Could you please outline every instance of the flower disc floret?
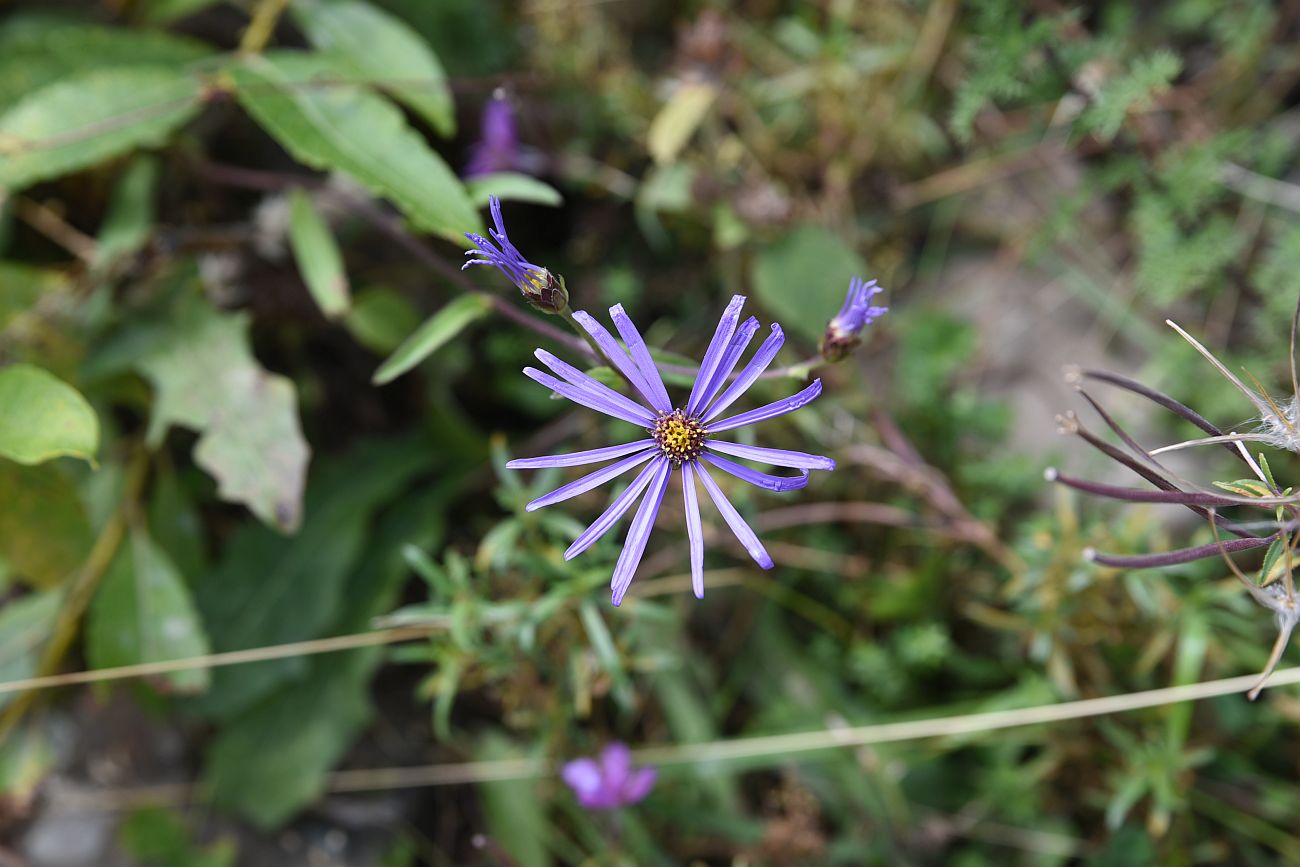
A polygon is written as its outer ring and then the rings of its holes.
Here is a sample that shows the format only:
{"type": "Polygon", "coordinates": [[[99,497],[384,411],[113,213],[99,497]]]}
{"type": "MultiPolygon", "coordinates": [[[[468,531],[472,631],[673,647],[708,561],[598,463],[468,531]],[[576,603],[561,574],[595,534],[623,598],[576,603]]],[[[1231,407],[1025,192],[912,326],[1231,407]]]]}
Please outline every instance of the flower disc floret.
{"type": "Polygon", "coordinates": [[[653,437],[661,452],[674,466],[679,466],[682,462],[696,459],[702,454],[707,436],[707,430],[699,420],[679,408],[658,418],[651,430],[653,437]]]}

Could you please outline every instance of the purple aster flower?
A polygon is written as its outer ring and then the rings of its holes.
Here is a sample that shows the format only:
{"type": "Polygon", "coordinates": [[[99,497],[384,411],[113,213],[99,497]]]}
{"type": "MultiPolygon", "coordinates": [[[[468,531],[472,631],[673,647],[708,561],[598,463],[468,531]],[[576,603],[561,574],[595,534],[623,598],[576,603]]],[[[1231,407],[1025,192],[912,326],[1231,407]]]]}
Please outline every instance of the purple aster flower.
{"type": "Polygon", "coordinates": [[[517,170],[520,162],[520,147],[513,109],[503,90],[497,89],[485,107],[482,114],[480,140],[472,146],[471,156],[463,174],[466,178],[499,172],[517,170]]]}
{"type": "Polygon", "coordinates": [[[783,344],[783,333],[777,324],[739,373],[731,376],[760,325],[754,317],[738,323],[744,296],[734,295],[718,325],[685,404],[674,405],[642,337],[619,304],[609,310],[626,350],[605,328],[583,310],[573,316],[640,396],[641,402],[628,398],[539,348],[534,355],[556,375],[525,367],[524,374],[571,401],[644,429],[647,436],[628,443],[569,454],[512,460],[506,466],[513,469],[575,466],[615,461],[527,504],[529,511],[577,496],[635,468],[641,468],[631,483],[564,553],[567,560],[584,551],[605,534],[640,500],[611,580],[613,605],[619,605],[633,578],[674,471],[680,471],[695,596],[703,596],[703,537],[696,483],[698,479],[736,537],[762,569],[774,565],[759,539],[721,490],[710,468],[776,493],[805,487],[812,469],[834,470],[833,459],[801,452],[745,445],[716,436],[799,409],[819,396],[822,387],[820,378],[790,397],[735,415],[724,415],[767,368],[783,344]],[[732,457],[803,471],[794,477],[771,475],[734,462],[732,457]]]}
{"type": "Polygon", "coordinates": [[[645,798],[652,789],[657,777],[657,770],[653,767],[633,768],[630,750],[625,744],[614,742],[605,747],[598,761],[591,758],[581,758],[567,763],[562,767],[561,777],[574,793],[581,806],[589,810],[610,810],[637,803],[645,798]]]}
{"type": "Polygon", "coordinates": [[[838,313],[829,323],[821,345],[822,356],[831,361],[843,360],[859,343],[861,331],[887,312],[889,308],[869,305],[870,299],[882,291],[874,279],[867,283],[854,276],[850,282],[844,303],[838,313]]]}
{"type": "Polygon", "coordinates": [[[504,226],[499,197],[490,196],[490,208],[495,228],[488,230],[492,241],[475,233],[464,233],[477,249],[466,251],[466,256],[480,256],[465,262],[462,270],[474,265],[488,265],[496,268],[509,278],[533,307],[548,313],[559,313],[568,307],[568,294],[563,278],[525,259],[520,251],[510,242],[504,226]]]}

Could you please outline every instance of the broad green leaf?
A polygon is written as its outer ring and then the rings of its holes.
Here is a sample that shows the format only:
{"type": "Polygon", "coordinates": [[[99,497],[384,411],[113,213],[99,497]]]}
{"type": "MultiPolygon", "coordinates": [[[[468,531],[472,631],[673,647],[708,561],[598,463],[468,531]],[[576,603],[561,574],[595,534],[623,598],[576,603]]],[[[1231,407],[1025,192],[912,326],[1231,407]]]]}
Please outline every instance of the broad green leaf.
{"type": "Polygon", "coordinates": [[[344,320],[344,324],[357,342],[376,353],[386,355],[392,353],[420,324],[420,314],[407,298],[394,290],[384,287],[370,287],[359,292],[344,320]]]}
{"type": "Polygon", "coordinates": [[[278,52],[247,58],[229,69],[240,103],[294,158],[317,169],[342,171],[376,194],[394,202],[417,228],[463,243],[463,232],[481,230],[481,220],[455,173],[406,122],[400,110],[386,99],[362,86],[338,83],[338,77],[349,69],[322,56],[291,52],[278,52]]]}
{"type": "Polygon", "coordinates": [[[41,294],[65,291],[69,284],[68,280],[61,272],[12,262],[0,262],[0,331],[4,330],[16,318],[33,307],[41,294]]]}
{"type": "MultiPolygon", "coordinates": [[[[86,629],[87,654],[93,668],[105,668],[202,656],[210,652],[210,647],[184,578],[165,551],[158,547],[142,527],[131,530],[129,545],[123,545],[97,591],[91,606],[86,629]]],[[[162,679],[175,691],[196,692],[207,688],[211,674],[205,667],[165,674],[162,679]]]]}
{"type": "MultiPolygon", "coordinates": [[[[548,827],[544,799],[539,795],[537,780],[524,779],[482,783],[479,788],[488,828],[491,836],[522,867],[548,867],[552,862],[545,844],[548,827]]],[[[476,760],[485,761],[507,760],[521,758],[519,750],[502,734],[491,733],[481,741],[475,756],[476,760]]]]}
{"type": "MultiPolygon", "coordinates": [[[[322,465],[314,475],[308,491],[304,525],[297,535],[288,540],[263,527],[249,526],[238,529],[224,546],[224,556],[215,570],[198,581],[195,594],[212,643],[216,651],[238,650],[317,638],[339,616],[345,585],[363,549],[369,524],[377,508],[397,494],[413,475],[427,468],[434,457],[426,443],[414,441],[400,445],[372,443],[362,446],[342,460],[322,465]]],[[[307,659],[293,658],[251,665],[214,669],[211,691],[193,703],[200,712],[223,720],[240,714],[285,682],[309,671],[307,659]]]]}
{"type": "Polygon", "coordinates": [[[830,230],[814,225],[804,225],[759,251],[754,264],[753,277],[755,291],[760,301],[772,312],[783,327],[794,330],[809,340],[820,340],[828,323],[842,305],[851,277],[866,275],[868,269],[864,260],[848,245],[830,230]]]}
{"type": "Polygon", "coordinates": [[[99,424],[93,409],[77,390],[40,368],[25,363],[0,368],[0,457],[31,465],[65,456],[77,457],[94,463],[99,441],[99,424]]]}
{"type": "Polygon", "coordinates": [[[477,176],[466,180],[466,189],[471,200],[476,206],[487,207],[492,196],[505,200],[518,201],[557,207],[563,203],[563,197],[560,192],[550,185],[533,177],[519,173],[509,172],[501,172],[477,176]]]}
{"type": "Polygon", "coordinates": [[[57,465],[26,467],[7,461],[0,460],[0,530],[0,557],[7,562],[14,575],[28,584],[42,588],[58,586],[84,562],[92,543],[92,532],[84,507],[75,488],[57,465]]]}
{"type": "MultiPolygon", "coordinates": [[[[205,775],[218,802],[264,826],[276,825],[314,800],[322,791],[329,773],[372,715],[368,684],[383,655],[379,648],[313,657],[305,677],[268,695],[259,703],[226,722],[208,756],[205,775]],[[276,756],[271,762],[258,757],[276,756]]],[[[329,631],[342,634],[366,629],[372,617],[392,606],[407,570],[402,551],[407,545],[433,546],[442,536],[444,506],[458,485],[443,483],[392,505],[381,515],[364,556],[347,581],[335,606],[336,617],[329,631]]]]}
{"type": "MultiPolygon", "coordinates": [[[[55,590],[26,596],[6,603],[0,610],[0,681],[21,680],[35,675],[40,649],[48,638],[59,609],[62,594],[55,590]]],[[[0,694],[0,708],[9,703],[17,693],[0,694]]]]}
{"type": "Polygon", "coordinates": [[[491,301],[487,296],[479,294],[469,294],[461,296],[450,302],[428,319],[381,365],[372,378],[373,383],[380,385],[390,382],[413,368],[438,349],[454,338],[469,325],[487,315],[491,309],[491,301]]]}
{"type": "Polygon", "coordinates": [[[647,135],[647,149],[656,164],[662,165],[674,162],[681,151],[700,126],[718,95],[716,87],[709,82],[689,82],[681,85],[673,94],[651,122],[647,135]]]}
{"type": "Polygon", "coordinates": [[[200,432],[194,455],[197,463],[217,479],[221,498],[245,504],[264,522],[286,532],[295,531],[301,522],[302,496],[309,450],[299,427],[295,386],[289,379],[263,370],[249,348],[247,314],[219,313],[199,297],[187,296],[174,308],[170,321],[151,327],[149,346],[134,357],[134,363],[155,386],[156,396],[147,439],[156,446],[173,424],[200,432]]]}
{"type": "Polygon", "coordinates": [[[135,253],[148,239],[154,222],[154,199],[159,177],[159,164],[156,158],[142,155],[133,160],[126,168],[117,181],[109,209],[99,232],[95,263],[96,267],[103,268],[119,258],[135,253]]]}
{"type": "Polygon", "coordinates": [[[29,94],[53,82],[86,71],[139,65],[180,66],[193,63],[214,54],[213,47],[197,40],[156,30],[96,25],[56,15],[17,13],[0,25],[0,112],[4,111],[29,94]]]}
{"type": "Polygon", "coordinates": [[[430,46],[402,20],[374,5],[356,0],[307,0],[292,6],[296,21],[316,47],[345,57],[362,74],[383,87],[427,120],[441,136],[449,137],[455,134],[455,114],[452,96],[443,68],[430,46]]]}
{"type": "Polygon", "coordinates": [[[328,226],[315,209],[308,195],[296,188],[291,195],[290,241],[299,270],[316,303],[327,318],[334,319],[346,314],[350,305],[350,290],[341,252],[328,226]]]}
{"type": "Polygon", "coordinates": [[[160,145],[177,129],[196,114],[201,104],[203,88],[200,78],[180,67],[142,66],[90,70],[39,88],[0,116],[0,187],[14,189],[82,169],[135,148],[160,145]]]}
{"type": "Polygon", "coordinates": [[[241,713],[237,719],[223,728],[208,753],[206,787],[215,804],[234,810],[264,829],[277,827],[323,793],[327,773],[371,717],[367,685],[375,663],[380,657],[380,648],[368,648],[309,662],[312,675],[292,685],[280,688],[271,698],[241,713]]]}
{"type": "Polygon", "coordinates": [[[222,839],[202,847],[195,844],[181,817],[161,807],[147,807],[132,812],[118,827],[118,842],[122,849],[145,867],[233,867],[238,853],[235,842],[230,839],[222,839]]]}

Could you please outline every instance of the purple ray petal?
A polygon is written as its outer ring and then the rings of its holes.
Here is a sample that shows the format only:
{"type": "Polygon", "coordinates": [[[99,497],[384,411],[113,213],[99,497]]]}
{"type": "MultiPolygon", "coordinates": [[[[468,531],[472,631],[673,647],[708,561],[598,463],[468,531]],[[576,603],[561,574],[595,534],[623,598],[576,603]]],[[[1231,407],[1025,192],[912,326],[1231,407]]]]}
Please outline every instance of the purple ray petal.
{"type": "Polygon", "coordinates": [[[507,469],[528,469],[577,466],[609,460],[643,449],[649,448],[655,445],[654,439],[644,439],[629,443],[559,455],[543,456],[510,460],[506,465],[507,469]]]}
{"type": "Polygon", "coordinates": [[[603,749],[600,759],[601,768],[606,785],[619,790],[630,776],[632,768],[632,759],[630,750],[625,744],[618,742],[611,742],[603,749]]]}
{"type": "Polygon", "coordinates": [[[702,415],[705,422],[714,418],[744,393],[769,365],[784,343],[783,332],[779,325],[773,324],[769,335],[734,382],[722,394],[714,404],[702,415]]]}
{"type": "Polygon", "coordinates": [[[597,541],[616,524],[635,502],[659,469],[658,464],[652,462],[644,468],[627,488],[612,500],[606,509],[571,545],[564,553],[565,560],[571,559],[584,551],[597,541]]]}
{"type": "Polygon", "coordinates": [[[654,414],[644,407],[600,382],[587,374],[568,364],[547,351],[539,348],[535,350],[535,356],[550,369],[570,383],[587,391],[600,395],[609,402],[621,407],[633,415],[645,414],[653,420],[654,414]]]}
{"type": "Polygon", "coordinates": [[[650,483],[649,488],[630,527],[621,553],[616,565],[611,582],[612,601],[615,606],[620,605],[640,562],[663,498],[670,475],[671,465],[665,458],[659,458],[659,471],[650,483]]]}
{"type": "Polygon", "coordinates": [[[808,404],[820,394],[822,389],[821,379],[816,379],[807,387],[796,394],[744,413],[708,425],[708,430],[713,433],[741,427],[794,411],[808,404]]]}
{"type": "Polygon", "coordinates": [[[773,561],[757,536],[722,492],[703,465],[697,462],[696,467],[699,476],[727,524],[754,560],[764,569],[772,569],[773,561]]]}
{"type": "Polygon", "coordinates": [[[580,804],[587,809],[611,809],[617,806],[617,794],[609,790],[605,783],[600,765],[595,760],[588,758],[581,758],[566,763],[561,770],[562,779],[573,791],[580,804]]]}
{"type": "Polygon", "coordinates": [[[800,489],[807,486],[810,474],[806,469],[797,477],[782,477],[761,472],[734,462],[720,456],[705,453],[701,456],[703,460],[740,479],[756,486],[775,492],[783,492],[800,489]]]}
{"type": "Polygon", "coordinates": [[[703,598],[704,592],[703,569],[703,532],[694,477],[693,462],[684,462],[682,466],[683,491],[686,521],[690,552],[690,560],[693,591],[697,598],[703,598]]]}
{"type": "Polygon", "coordinates": [[[591,473],[559,488],[527,504],[526,511],[530,512],[555,503],[571,498],[594,488],[655,456],[657,452],[648,450],[591,473]]]}
{"type": "Polygon", "coordinates": [[[760,324],[756,317],[751,316],[740,325],[735,335],[730,342],[698,404],[702,411],[716,395],[733,372],[740,357],[748,346],[760,324]]]}
{"type": "Polygon", "coordinates": [[[657,769],[652,767],[645,767],[632,772],[622,787],[620,801],[626,805],[634,804],[644,799],[652,790],[657,779],[657,769]]]}
{"type": "Polygon", "coordinates": [[[661,400],[652,385],[646,380],[639,367],[635,364],[627,353],[601,324],[584,311],[574,311],[574,319],[589,334],[616,369],[629,379],[650,405],[660,412],[670,412],[672,408],[671,403],[665,398],[661,400]]]}
{"type": "Polygon", "coordinates": [[[669,411],[672,406],[661,376],[639,332],[620,304],[610,307],[610,315],[633,361],[641,372],[647,385],[656,399],[651,402],[657,408],[662,407],[661,411],[669,411]]]}
{"type": "Polygon", "coordinates": [[[795,451],[746,445],[710,439],[706,441],[706,447],[715,451],[775,466],[806,469],[827,470],[834,470],[837,464],[832,458],[795,451]]]}
{"type": "Polygon", "coordinates": [[[576,386],[562,381],[534,368],[529,367],[522,370],[525,375],[576,403],[642,427],[652,424],[655,417],[642,407],[639,414],[634,414],[617,404],[610,402],[601,394],[580,386],[576,386]]]}
{"type": "Polygon", "coordinates": [[[721,317],[713,337],[704,357],[692,388],[687,407],[688,413],[695,414],[700,406],[703,393],[708,387],[730,340],[735,331],[740,310],[746,298],[741,295],[734,295],[721,317]]]}

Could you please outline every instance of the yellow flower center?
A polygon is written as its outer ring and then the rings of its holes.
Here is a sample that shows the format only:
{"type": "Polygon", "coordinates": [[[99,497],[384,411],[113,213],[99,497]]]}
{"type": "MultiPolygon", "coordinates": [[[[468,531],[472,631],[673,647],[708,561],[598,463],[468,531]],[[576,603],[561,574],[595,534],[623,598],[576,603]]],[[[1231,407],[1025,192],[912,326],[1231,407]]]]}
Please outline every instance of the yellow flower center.
{"type": "Polygon", "coordinates": [[[701,454],[708,432],[698,420],[678,409],[662,415],[654,422],[651,432],[663,455],[675,464],[695,459],[701,454]]]}

